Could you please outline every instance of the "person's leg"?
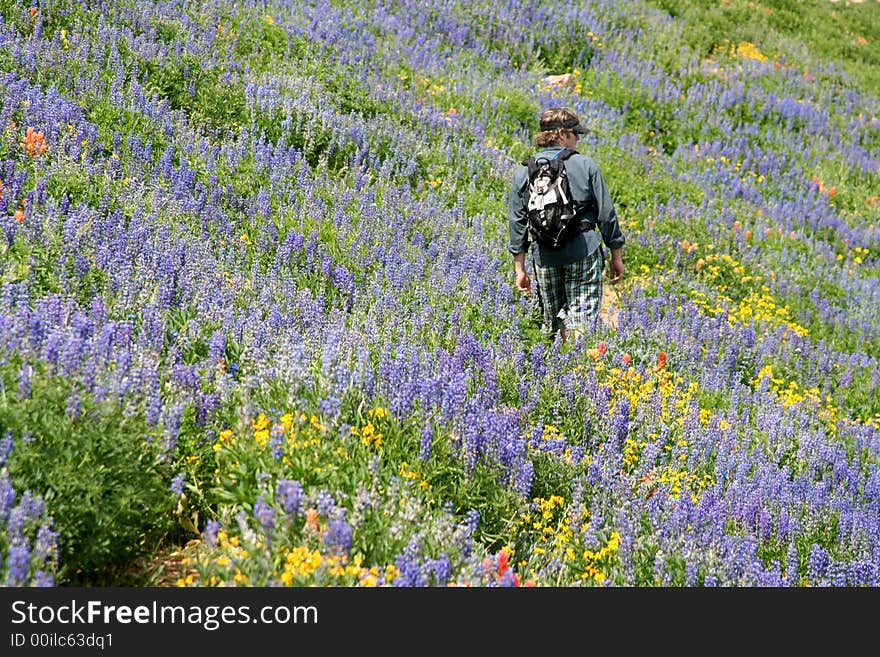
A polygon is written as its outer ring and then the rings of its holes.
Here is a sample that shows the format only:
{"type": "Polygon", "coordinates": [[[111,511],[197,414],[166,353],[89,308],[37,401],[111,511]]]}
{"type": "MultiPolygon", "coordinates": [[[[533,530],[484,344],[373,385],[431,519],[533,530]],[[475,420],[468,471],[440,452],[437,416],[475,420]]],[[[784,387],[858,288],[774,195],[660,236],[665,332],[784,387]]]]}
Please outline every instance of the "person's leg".
{"type": "Polygon", "coordinates": [[[600,316],[602,293],[602,277],[603,257],[600,249],[597,250],[580,261],[565,266],[565,280],[564,284],[568,305],[568,310],[565,321],[566,328],[573,338],[594,327],[600,316]]]}
{"type": "Polygon", "coordinates": [[[552,337],[562,326],[559,315],[566,303],[566,296],[564,272],[562,267],[545,267],[535,266],[535,272],[541,294],[541,301],[544,319],[544,329],[547,337],[552,337]]]}
{"type": "Polygon", "coordinates": [[[540,281],[538,280],[535,253],[536,246],[533,242],[529,248],[529,252],[532,277],[532,312],[535,319],[541,321],[542,325],[542,332],[546,333],[550,332],[550,327],[546,325],[546,319],[544,314],[543,301],[541,291],[540,281]]]}

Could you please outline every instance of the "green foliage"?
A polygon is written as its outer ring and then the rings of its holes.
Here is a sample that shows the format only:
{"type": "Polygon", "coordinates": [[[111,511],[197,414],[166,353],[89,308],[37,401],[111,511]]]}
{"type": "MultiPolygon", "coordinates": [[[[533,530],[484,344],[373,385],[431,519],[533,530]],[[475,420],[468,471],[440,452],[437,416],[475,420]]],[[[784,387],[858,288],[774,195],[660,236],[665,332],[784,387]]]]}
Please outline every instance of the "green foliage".
{"type": "Polygon", "coordinates": [[[156,35],[160,41],[167,45],[172,45],[179,39],[181,34],[185,29],[179,21],[175,21],[162,19],[154,19],[153,25],[156,31],[156,35]]]}
{"type": "Polygon", "coordinates": [[[331,69],[323,72],[325,77],[323,81],[327,90],[333,94],[338,105],[339,112],[343,114],[353,113],[369,118],[381,115],[393,115],[393,109],[389,101],[381,101],[374,99],[364,87],[347,72],[339,69],[331,69]]]}
{"type": "Polygon", "coordinates": [[[120,572],[132,558],[153,551],[167,530],[172,502],[168,487],[170,479],[167,464],[162,461],[161,436],[156,428],[148,426],[138,414],[133,414],[111,401],[97,402],[63,377],[44,374],[39,367],[34,367],[30,377],[30,395],[23,399],[16,394],[20,361],[13,359],[0,368],[3,389],[0,398],[0,436],[10,431],[16,444],[7,466],[16,491],[28,489],[44,498],[47,512],[54,520],[54,529],[59,532],[59,585],[105,585],[119,580],[120,572]],[[79,405],[78,413],[70,411],[75,399],[79,405]]]}
{"type": "Polygon", "coordinates": [[[45,240],[42,244],[33,244],[27,241],[23,235],[17,235],[11,244],[0,244],[0,281],[4,282],[25,281],[30,281],[31,289],[44,293],[52,293],[59,291],[59,280],[54,267],[60,251],[57,243],[50,239],[45,240]]]}
{"type": "Polygon", "coordinates": [[[269,70],[277,71],[280,62],[303,59],[311,45],[302,37],[288,33],[282,26],[278,25],[268,16],[249,16],[236,25],[232,23],[228,29],[232,31],[234,40],[233,53],[238,61],[247,61],[253,70],[260,72],[269,70]]]}
{"type": "MultiPolygon", "coordinates": [[[[125,144],[130,136],[135,136],[144,144],[151,144],[154,160],[158,159],[166,148],[168,140],[159,128],[142,114],[118,107],[105,98],[95,98],[89,104],[86,111],[86,118],[98,128],[97,144],[84,144],[85,148],[100,148],[112,155],[113,142],[117,134],[121,144],[125,144]]],[[[77,202],[87,195],[83,192],[83,188],[94,187],[99,189],[104,185],[96,185],[83,176],[83,171],[72,163],[53,178],[53,182],[56,186],[55,193],[59,198],[64,192],[68,193],[72,201],[77,202]]],[[[119,158],[124,153],[115,153],[119,158]]]]}
{"type": "MultiPolygon", "coordinates": [[[[578,473],[578,467],[570,464],[556,455],[535,450],[531,450],[531,461],[534,467],[534,476],[529,498],[540,498],[548,499],[552,496],[560,496],[566,500],[570,500],[573,481],[575,481],[578,473]]],[[[580,436],[575,436],[571,442],[576,442],[580,441],[580,436]]]]}
{"type": "Polygon", "coordinates": [[[93,207],[97,206],[101,196],[101,185],[96,183],[95,177],[91,176],[80,168],[73,166],[61,168],[52,174],[47,184],[47,191],[56,198],[62,198],[67,197],[72,205],[77,205],[83,202],[93,207]]]}
{"type": "MultiPolygon", "coordinates": [[[[171,544],[180,544],[199,536],[206,520],[217,515],[216,500],[211,491],[215,475],[215,465],[213,446],[210,437],[217,434],[220,429],[216,418],[207,426],[197,423],[195,408],[191,404],[186,406],[181,415],[179,429],[172,462],[170,469],[176,475],[183,475],[185,487],[174,508],[174,515],[177,519],[177,525],[173,530],[169,530],[164,542],[171,544]]],[[[216,415],[222,418],[226,416],[228,409],[220,407],[216,415]]]]}
{"type": "Polygon", "coordinates": [[[838,7],[829,6],[827,0],[765,0],[758,2],[735,0],[708,3],[700,0],[646,0],[650,4],[688,23],[684,35],[697,56],[708,57],[722,44],[746,41],[756,44],[760,50],[775,58],[784,56],[788,62],[797,61],[808,67],[824,62],[837,62],[866,89],[880,88],[880,52],[868,42],[880,21],[880,8],[874,1],[838,7]]]}
{"type": "Polygon", "coordinates": [[[493,90],[493,96],[498,99],[500,105],[499,113],[507,119],[505,126],[508,130],[520,128],[534,130],[536,119],[540,112],[540,107],[534,98],[527,95],[520,89],[498,87],[493,90]]]}
{"type": "Polygon", "coordinates": [[[590,38],[592,34],[583,34],[580,29],[567,34],[549,35],[549,42],[538,47],[534,55],[539,65],[550,74],[558,74],[571,71],[576,69],[589,67],[591,59],[598,49],[597,40],[590,38]]]}
{"type": "Polygon", "coordinates": [[[172,109],[182,109],[189,114],[194,125],[205,124],[209,131],[236,129],[248,121],[248,107],[242,83],[234,80],[222,80],[217,70],[203,68],[201,60],[194,55],[182,55],[179,62],[158,62],[150,60],[141,60],[140,67],[145,74],[144,90],[149,94],[157,94],[168,101],[172,109]]]}

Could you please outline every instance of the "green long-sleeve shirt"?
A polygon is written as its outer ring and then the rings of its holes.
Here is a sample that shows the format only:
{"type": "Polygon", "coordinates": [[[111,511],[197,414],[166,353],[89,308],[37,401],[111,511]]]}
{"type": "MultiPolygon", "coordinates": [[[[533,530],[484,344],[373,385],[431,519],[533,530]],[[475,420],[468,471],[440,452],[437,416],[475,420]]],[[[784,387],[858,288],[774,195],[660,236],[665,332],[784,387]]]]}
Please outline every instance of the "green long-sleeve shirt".
{"type": "MultiPolygon", "coordinates": [[[[587,156],[577,153],[568,158],[564,163],[577,215],[580,219],[583,231],[558,249],[537,244],[534,250],[535,264],[544,267],[554,267],[578,261],[593,253],[603,243],[610,249],[617,249],[623,246],[625,239],[621,231],[610,194],[597,164],[587,156]]],[[[529,239],[525,201],[525,190],[528,178],[528,168],[521,164],[514,171],[508,202],[509,242],[508,250],[512,255],[529,251],[529,239]]],[[[562,146],[551,146],[541,150],[538,154],[552,158],[561,150],[562,146]]]]}

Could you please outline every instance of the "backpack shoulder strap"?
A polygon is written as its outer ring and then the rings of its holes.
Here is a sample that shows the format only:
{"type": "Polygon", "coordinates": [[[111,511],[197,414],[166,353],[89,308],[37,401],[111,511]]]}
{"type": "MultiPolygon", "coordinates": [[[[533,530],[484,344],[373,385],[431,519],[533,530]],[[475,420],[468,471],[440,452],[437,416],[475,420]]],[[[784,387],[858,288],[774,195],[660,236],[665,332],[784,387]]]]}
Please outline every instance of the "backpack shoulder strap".
{"type": "Polygon", "coordinates": [[[550,165],[555,175],[560,175],[567,178],[564,162],[573,155],[579,153],[575,149],[564,148],[558,152],[550,162],[550,165]]]}
{"type": "Polygon", "coordinates": [[[540,168],[539,162],[549,163],[548,158],[544,157],[531,156],[523,160],[521,164],[528,168],[528,180],[532,180],[535,174],[540,168]]]}
{"type": "Polygon", "coordinates": [[[555,176],[565,171],[563,162],[573,155],[577,153],[577,151],[569,148],[563,148],[555,154],[552,158],[548,158],[550,167],[554,173],[555,176]]]}

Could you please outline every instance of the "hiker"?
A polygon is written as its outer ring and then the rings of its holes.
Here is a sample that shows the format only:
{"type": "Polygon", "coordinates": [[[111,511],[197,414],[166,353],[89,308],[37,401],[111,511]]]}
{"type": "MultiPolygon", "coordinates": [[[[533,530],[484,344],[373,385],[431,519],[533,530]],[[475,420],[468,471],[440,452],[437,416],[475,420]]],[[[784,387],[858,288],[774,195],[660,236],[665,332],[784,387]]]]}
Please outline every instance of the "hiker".
{"type": "MultiPolygon", "coordinates": [[[[609,265],[610,283],[615,284],[622,280],[624,269],[622,254],[624,239],[609,192],[598,166],[591,158],[576,151],[580,136],[588,132],[572,109],[555,107],[542,112],[535,141],[539,149],[533,158],[544,158],[552,164],[552,160],[560,158],[565,181],[559,196],[569,195],[574,218],[567,222],[567,228],[550,241],[534,221],[536,188],[530,181],[530,158],[525,159],[514,171],[508,202],[509,251],[513,256],[517,289],[526,294],[532,294],[531,281],[525,267],[526,254],[532,250],[534,272],[543,310],[543,330],[550,338],[558,333],[563,343],[569,333],[574,338],[596,323],[601,308],[604,260],[603,243],[611,252],[609,265]]],[[[536,160],[531,159],[534,170],[536,160]]]]}

